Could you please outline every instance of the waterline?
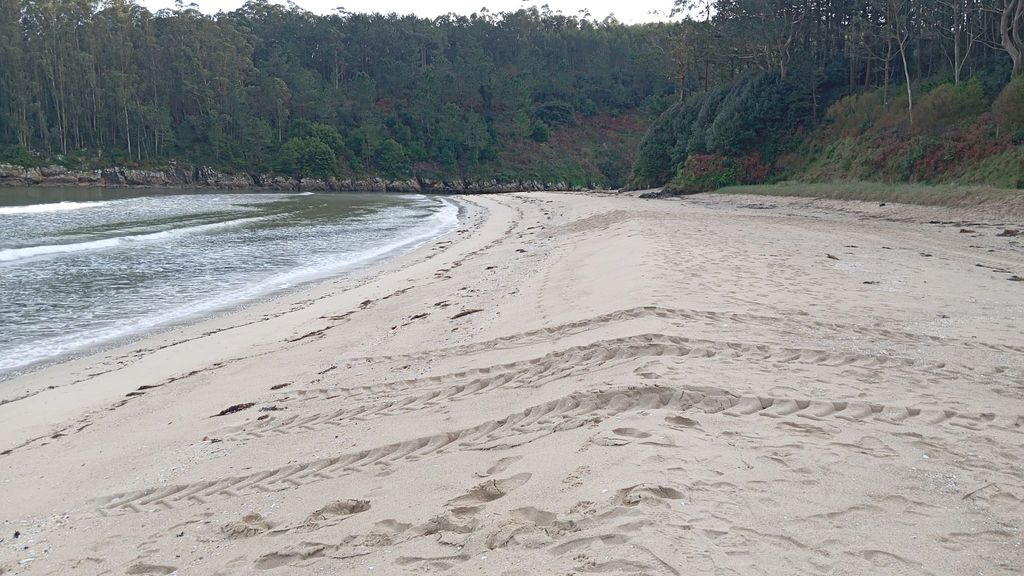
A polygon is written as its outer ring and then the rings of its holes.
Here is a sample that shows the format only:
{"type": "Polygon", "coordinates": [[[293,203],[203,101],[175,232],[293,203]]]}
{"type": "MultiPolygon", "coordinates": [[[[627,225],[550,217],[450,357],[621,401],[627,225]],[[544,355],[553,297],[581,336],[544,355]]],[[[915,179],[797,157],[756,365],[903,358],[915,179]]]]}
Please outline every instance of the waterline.
{"type": "Polygon", "coordinates": [[[27,215],[18,224],[0,231],[0,349],[0,381],[34,368],[248,304],[260,298],[338,274],[349,274],[380,260],[401,254],[457,227],[459,207],[448,200],[420,195],[324,194],[308,195],[250,194],[145,195],[141,193],[113,209],[81,210],[27,215]]]}
{"type": "Polygon", "coordinates": [[[204,233],[231,227],[240,226],[269,219],[271,217],[253,217],[173,229],[147,234],[123,236],[91,241],[64,244],[46,245],[0,250],[0,262],[13,262],[47,256],[77,252],[92,251],[121,247],[135,243],[169,240],[190,234],[204,233]]]}
{"type": "Polygon", "coordinates": [[[98,207],[113,203],[115,201],[95,202],[77,202],[63,201],[65,202],[48,203],[20,206],[0,206],[0,215],[13,215],[36,214],[67,211],[98,207]]]}

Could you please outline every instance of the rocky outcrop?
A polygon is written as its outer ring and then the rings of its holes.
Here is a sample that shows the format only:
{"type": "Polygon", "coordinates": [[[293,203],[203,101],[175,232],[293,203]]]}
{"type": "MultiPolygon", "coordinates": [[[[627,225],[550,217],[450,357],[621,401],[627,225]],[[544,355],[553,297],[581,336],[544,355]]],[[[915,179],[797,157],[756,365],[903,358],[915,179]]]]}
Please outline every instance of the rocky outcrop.
{"type": "Polygon", "coordinates": [[[159,170],[116,167],[96,170],[71,170],[57,165],[38,168],[0,164],[0,186],[93,186],[166,188],[193,187],[228,190],[251,189],[265,189],[285,191],[339,191],[417,193],[492,193],[549,190],[583,190],[588,188],[568,185],[564,182],[547,183],[538,181],[500,182],[496,180],[473,180],[461,179],[446,181],[417,178],[402,180],[388,180],[377,177],[332,179],[300,179],[275,175],[247,174],[226,174],[205,166],[183,167],[175,164],[159,170]]]}

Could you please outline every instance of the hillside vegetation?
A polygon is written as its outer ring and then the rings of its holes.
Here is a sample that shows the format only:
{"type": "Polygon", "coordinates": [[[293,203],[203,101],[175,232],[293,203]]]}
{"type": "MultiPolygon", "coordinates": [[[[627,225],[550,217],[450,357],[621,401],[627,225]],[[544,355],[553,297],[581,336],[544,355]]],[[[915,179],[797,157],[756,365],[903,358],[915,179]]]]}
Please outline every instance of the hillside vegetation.
{"type": "Polygon", "coordinates": [[[897,0],[875,1],[711,0],[713,17],[681,22],[681,35],[689,40],[675,50],[686,71],[688,91],[654,122],[643,140],[628,183],[638,189],[665,185],[666,191],[686,193],[778,181],[826,182],[855,181],[968,184],[1002,188],[1024,188],[1024,80],[1020,50],[1024,40],[1024,2],[897,0]]]}
{"type": "Polygon", "coordinates": [[[647,124],[670,103],[676,90],[671,59],[664,48],[675,26],[663,24],[627,26],[612,20],[597,22],[534,9],[498,14],[451,15],[433,19],[342,12],[324,16],[259,0],[249,2],[236,11],[209,16],[183,5],[154,14],[128,0],[0,0],[0,162],[26,165],[56,163],[69,167],[158,166],[174,161],[209,165],[228,170],[323,178],[338,176],[528,179],[584,185],[621,186],[647,124]]]}
{"type": "Polygon", "coordinates": [[[562,16],[546,8],[434,18],[344,12],[324,16],[256,0],[234,11],[211,16],[182,5],[153,14],[129,0],[0,0],[0,163],[73,168],[158,167],[181,163],[211,166],[230,173],[275,174],[296,178],[468,179],[610,187],[652,188],[684,193],[782,181],[938,183],[1024,188],[1024,0],[676,0],[679,22],[637,25],[562,16]]]}

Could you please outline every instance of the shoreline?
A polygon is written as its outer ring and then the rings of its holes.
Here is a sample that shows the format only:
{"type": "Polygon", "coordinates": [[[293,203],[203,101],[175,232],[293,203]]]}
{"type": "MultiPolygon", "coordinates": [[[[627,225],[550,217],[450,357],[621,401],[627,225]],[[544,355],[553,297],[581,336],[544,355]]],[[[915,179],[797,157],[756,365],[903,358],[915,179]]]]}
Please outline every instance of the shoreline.
{"type": "MultiPolygon", "coordinates": [[[[252,322],[252,318],[275,314],[282,308],[291,308],[294,302],[321,298],[324,292],[333,288],[343,290],[360,286],[393,269],[399,269],[422,257],[421,253],[450,236],[472,218],[480,217],[479,210],[464,199],[448,196],[445,200],[454,204],[457,210],[456,221],[449,231],[437,233],[428,239],[412,242],[413,246],[402,246],[379,256],[370,258],[353,266],[325,274],[282,289],[274,289],[233,305],[215,308],[108,340],[90,344],[77,351],[60,355],[7,373],[0,373],[0,406],[14,403],[62,386],[38,386],[13,397],[7,390],[20,380],[46,380],[40,373],[74,364],[89,364],[102,363],[101,357],[124,356],[129,349],[161,349],[200,338],[208,334],[230,330],[232,326],[245,325],[252,322]]],[[[77,385],[84,382],[77,380],[68,385],[77,385]]],[[[93,376],[84,376],[86,381],[93,376]]]]}
{"type": "Polygon", "coordinates": [[[189,188],[225,191],[330,192],[372,192],[436,194],[480,194],[553,190],[576,191],[594,190],[595,186],[573,186],[564,181],[554,182],[527,180],[500,181],[496,179],[453,178],[449,179],[435,179],[417,176],[401,179],[388,179],[376,176],[346,177],[322,179],[293,177],[269,174],[247,173],[226,173],[203,165],[185,166],[172,165],[159,169],[137,169],[117,166],[91,170],[74,170],[55,165],[40,167],[25,167],[0,163],[0,189],[14,187],[37,188],[62,187],[76,188],[173,189],[189,188]]]}
{"type": "MultiPolygon", "coordinates": [[[[61,352],[25,365],[0,371],[0,390],[7,382],[51,366],[88,357],[94,354],[138,341],[177,328],[184,328],[213,318],[238,312],[261,302],[311,287],[326,281],[360,277],[364,272],[392,259],[400,257],[457,229],[465,216],[467,205],[456,198],[444,198],[441,203],[450,205],[455,211],[454,221],[448,224],[440,223],[436,229],[424,234],[400,238],[374,251],[362,254],[354,261],[338,265],[334,268],[296,276],[285,270],[285,275],[295,279],[293,284],[282,288],[268,285],[280,283],[279,275],[261,283],[251,285],[230,294],[222,294],[218,298],[221,302],[230,296],[233,302],[225,304],[216,301],[194,302],[189,304],[190,312],[180,314],[178,310],[160,311],[167,319],[146,327],[133,328],[111,337],[97,337],[71,351],[61,352]]],[[[0,405],[16,400],[0,391],[0,405]]]]}
{"type": "Polygon", "coordinates": [[[1019,471],[1024,425],[1024,282],[1024,247],[997,222],[974,217],[966,234],[955,213],[929,207],[893,206],[873,214],[865,204],[711,195],[671,201],[593,194],[525,193],[461,198],[471,210],[452,233],[386,262],[359,280],[334,279],[219,318],[26,376],[40,386],[90,379],[0,407],[0,570],[5,574],[398,574],[416,571],[456,574],[683,573],[688,570],[778,574],[891,570],[949,576],[982,572],[1009,576],[1024,560],[1020,537],[1024,507],[1019,471]]]}

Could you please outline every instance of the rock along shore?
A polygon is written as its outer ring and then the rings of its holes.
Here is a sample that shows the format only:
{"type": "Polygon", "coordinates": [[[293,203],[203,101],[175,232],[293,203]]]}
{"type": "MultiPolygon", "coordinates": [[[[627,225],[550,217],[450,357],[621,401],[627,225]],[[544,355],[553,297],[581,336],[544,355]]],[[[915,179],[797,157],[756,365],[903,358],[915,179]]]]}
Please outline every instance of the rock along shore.
{"type": "Polygon", "coordinates": [[[588,188],[570,185],[564,182],[473,180],[469,179],[437,180],[416,177],[403,180],[389,180],[377,177],[359,178],[302,179],[283,176],[255,174],[228,174],[203,166],[172,166],[162,169],[136,169],[119,167],[91,170],[72,170],[60,166],[28,167],[0,164],[0,186],[53,186],[173,188],[178,187],[206,187],[225,190],[262,189],[296,191],[340,191],[418,193],[485,193],[554,190],[583,190],[588,188]]]}

